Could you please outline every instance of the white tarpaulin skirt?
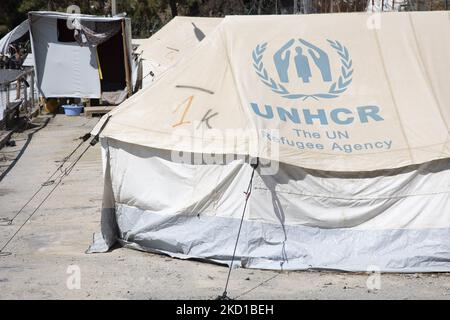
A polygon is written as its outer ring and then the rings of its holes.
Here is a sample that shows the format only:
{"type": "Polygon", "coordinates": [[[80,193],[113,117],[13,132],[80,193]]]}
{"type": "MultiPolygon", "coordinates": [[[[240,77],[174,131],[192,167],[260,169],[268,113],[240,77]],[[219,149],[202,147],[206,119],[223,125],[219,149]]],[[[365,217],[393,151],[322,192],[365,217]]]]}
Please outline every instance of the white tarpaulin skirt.
{"type": "MultiPolygon", "coordinates": [[[[366,271],[372,268],[388,272],[417,272],[450,271],[450,160],[445,159],[393,170],[358,173],[341,173],[307,170],[290,165],[280,164],[276,175],[264,175],[260,169],[256,171],[239,241],[236,260],[242,267],[270,269],[301,269],[318,268],[354,271],[366,271]]],[[[252,171],[251,166],[240,159],[221,165],[183,164],[172,161],[170,152],[126,143],[111,139],[102,139],[105,185],[102,213],[102,233],[97,235],[88,252],[105,252],[117,241],[130,247],[145,251],[158,252],[181,258],[197,258],[226,264],[230,262],[244,205],[246,191],[252,171]]]]}

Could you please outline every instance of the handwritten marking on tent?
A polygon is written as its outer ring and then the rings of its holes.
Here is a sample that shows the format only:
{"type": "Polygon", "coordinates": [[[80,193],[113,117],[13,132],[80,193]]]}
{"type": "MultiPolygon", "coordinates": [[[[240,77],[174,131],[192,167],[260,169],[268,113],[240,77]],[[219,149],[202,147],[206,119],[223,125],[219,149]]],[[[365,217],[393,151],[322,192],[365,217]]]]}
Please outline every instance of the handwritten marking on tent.
{"type": "Polygon", "coordinates": [[[181,106],[187,102],[187,104],[186,104],[181,118],[180,121],[172,125],[173,128],[185,124],[189,124],[190,122],[191,121],[186,121],[184,120],[191,106],[194,97],[195,96],[191,95],[180,104],[177,107],[173,112],[174,113],[176,113],[180,107],[181,106]]]}
{"type": "MultiPolygon", "coordinates": [[[[185,121],[185,119],[194,99],[194,95],[191,95],[180,104],[177,107],[173,112],[175,114],[184,103],[185,107],[181,117],[180,121],[172,125],[173,128],[184,124],[188,124],[192,123],[189,121],[185,121]]],[[[209,120],[219,114],[218,112],[212,113],[213,109],[208,109],[207,111],[202,118],[197,128],[197,129],[202,125],[200,124],[205,123],[208,128],[212,130],[211,124],[210,126],[209,120]]]]}
{"type": "Polygon", "coordinates": [[[213,95],[214,93],[213,91],[199,87],[194,86],[180,85],[176,85],[176,88],[185,88],[199,90],[210,94],[213,95]]]}
{"type": "Polygon", "coordinates": [[[178,52],[181,50],[175,48],[169,47],[168,46],[165,48],[178,52]]]}
{"type": "Polygon", "coordinates": [[[207,127],[210,129],[212,129],[212,128],[209,123],[209,120],[215,116],[216,116],[220,113],[216,112],[212,114],[209,113],[213,110],[212,109],[208,109],[208,110],[205,114],[197,127],[197,129],[199,129],[202,123],[205,122],[207,127]]]}

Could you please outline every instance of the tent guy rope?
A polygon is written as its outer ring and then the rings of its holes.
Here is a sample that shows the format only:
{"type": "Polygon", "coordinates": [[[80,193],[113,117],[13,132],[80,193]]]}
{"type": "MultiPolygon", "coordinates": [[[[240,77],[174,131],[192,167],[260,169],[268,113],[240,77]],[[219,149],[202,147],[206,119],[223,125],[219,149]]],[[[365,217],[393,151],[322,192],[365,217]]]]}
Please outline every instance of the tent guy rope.
{"type": "Polygon", "coordinates": [[[252,163],[250,164],[252,168],[252,172],[245,196],[245,201],[240,222],[239,228],[235,244],[231,262],[229,268],[226,283],[222,295],[217,297],[217,300],[231,300],[231,298],[227,295],[227,291],[231,274],[232,269],[236,254],[237,247],[239,240],[240,235],[246,210],[249,198],[250,198],[253,181],[255,171],[257,168],[259,164],[259,158],[256,158],[256,163],[252,163]]]}
{"type": "MultiPolygon", "coordinates": [[[[5,243],[0,250],[0,257],[3,257],[11,255],[11,252],[5,252],[4,250],[11,242],[17,235],[25,225],[40,208],[56,189],[60,185],[64,178],[70,174],[78,162],[84,155],[90,147],[94,146],[98,142],[99,136],[105,127],[109,120],[111,116],[108,117],[97,134],[93,137],[89,144],[83,151],[74,161],[73,163],[63,170],[61,164],[57,169],[44,184],[41,185],[41,187],[45,185],[50,182],[49,179],[59,170],[61,170],[61,175],[56,179],[59,179],[55,185],[38,205],[23,223],[19,227],[14,233],[5,243]]],[[[82,141],[70,154],[69,156],[64,158],[63,164],[78,150],[81,145],[91,137],[90,132],[81,137],[82,141]]],[[[19,212],[31,201],[31,198],[19,212]]],[[[18,214],[17,214],[11,221],[15,218],[18,214]]],[[[33,197],[38,193],[36,192],[33,197]]]]}
{"type": "MultiPolygon", "coordinates": [[[[25,225],[41,207],[52,194],[61,183],[65,177],[69,175],[80,159],[81,159],[91,146],[96,145],[91,143],[84,150],[75,160],[70,166],[65,169],[57,179],[59,179],[57,183],[54,186],[37,206],[33,211],[14,233],[5,243],[0,250],[0,257],[8,256],[11,255],[11,252],[5,252],[4,250],[11,242],[17,235],[25,225]]],[[[81,144],[75,148],[75,152],[79,147],[81,144]]],[[[26,203],[28,203],[32,200],[30,200],[26,203]]],[[[15,218],[18,215],[16,214],[15,218]]]]}
{"type": "Polygon", "coordinates": [[[0,226],[2,226],[11,225],[13,222],[17,217],[28,205],[39,193],[44,187],[53,184],[55,180],[52,180],[52,179],[58,171],[61,171],[63,167],[66,163],[75,153],[82,145],[85,141],[89,139],[90,135],[89,133],[79,138],[77,138],[82,140],[68,156],[64,157],[61,163],[55,170],[46,180],[45,182],[40,185],[40,186],[30,198],[12,218],[1,218],[0,221],[0,226]]]}

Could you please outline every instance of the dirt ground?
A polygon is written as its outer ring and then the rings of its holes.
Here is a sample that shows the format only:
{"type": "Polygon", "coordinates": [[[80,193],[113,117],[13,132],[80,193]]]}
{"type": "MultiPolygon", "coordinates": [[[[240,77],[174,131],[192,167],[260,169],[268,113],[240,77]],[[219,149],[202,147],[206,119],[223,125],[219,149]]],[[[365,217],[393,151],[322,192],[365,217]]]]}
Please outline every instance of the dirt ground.
{"type": "MultiPolygon", "coordinates": [[[[118,248],[104,254],[85,254],[95,232],[99,231],[102,179],[100,145],[90,149],[42,206],[23,227],[3,251],[12,253],[0,255],[0,299],[213,299],[222,293],[227,274],[227,267],[195,261],[185,261],[123,248],[118,248]]],[[[234,269],[228,291],[231,298],[244,299],[450,299],[450,274],[388,274],[376,275],[311,271],[303,272],[281,272],[245,269],[234,269]],[[375,284],[370,291],[366,283],[375,284]]],[[[27,135],[37,129],[32,129],[13,136],[17,143],[16,147],[6,147],[0,150],[0,167],[3,171],[20,155],[14,166],[0,183],[0,218],[12,218],[79,142],[74,139],[90,131],[99,118],[69,117],[58,115],[50,120],[46,126],[35,133],[27,144],[27,135]]],[[[0,225],[0,249],[8,241],[56,184],[52,184],[44,187],[31,203],[17,216],[12,225],[0,225]]],[[[82,153],[84,146],[74,156],[82,153]]]]}

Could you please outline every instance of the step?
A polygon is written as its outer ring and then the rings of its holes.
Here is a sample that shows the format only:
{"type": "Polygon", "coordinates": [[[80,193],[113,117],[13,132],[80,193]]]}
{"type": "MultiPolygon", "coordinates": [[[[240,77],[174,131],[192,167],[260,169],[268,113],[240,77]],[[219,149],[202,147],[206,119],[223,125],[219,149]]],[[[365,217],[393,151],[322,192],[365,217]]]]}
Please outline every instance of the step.
{"type": "Polygon", "coordinates": [[[92,106],[88,107],[84,107],[84,113],[86,117],[92,117],[93,115],[97,115],[101,114],[102,115],[107,113],[111,111],[115,106],[92,106]]]}

